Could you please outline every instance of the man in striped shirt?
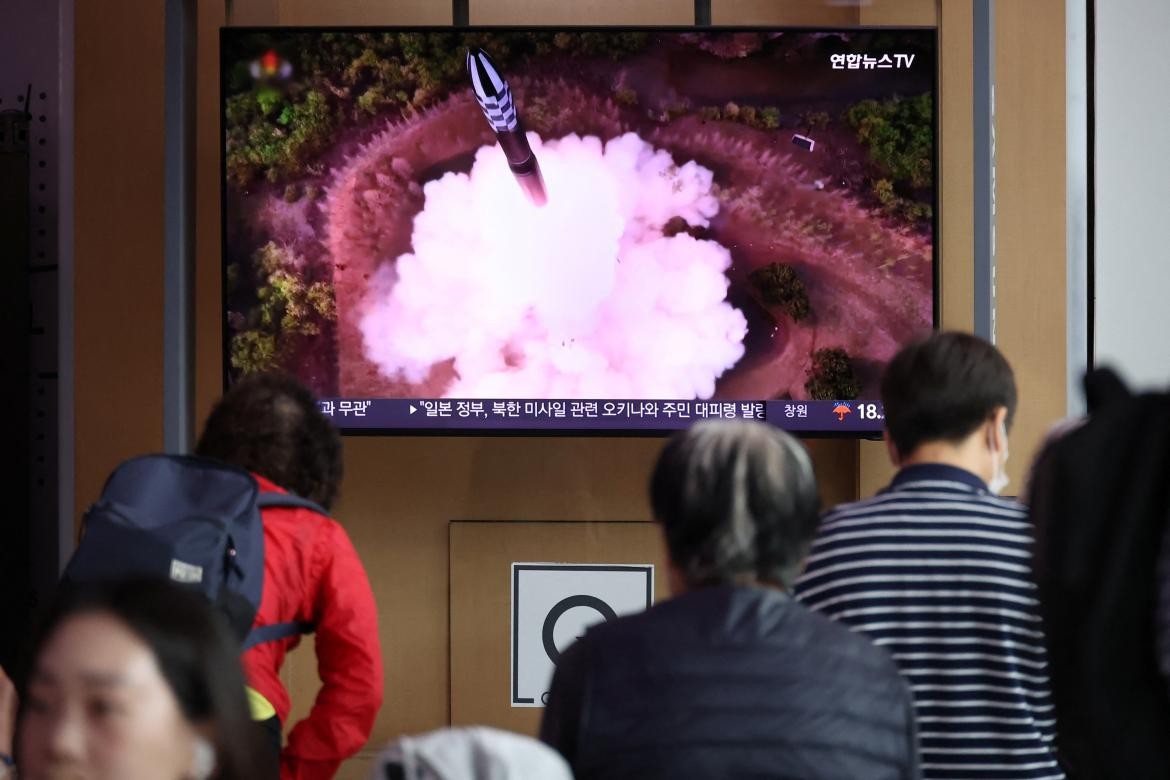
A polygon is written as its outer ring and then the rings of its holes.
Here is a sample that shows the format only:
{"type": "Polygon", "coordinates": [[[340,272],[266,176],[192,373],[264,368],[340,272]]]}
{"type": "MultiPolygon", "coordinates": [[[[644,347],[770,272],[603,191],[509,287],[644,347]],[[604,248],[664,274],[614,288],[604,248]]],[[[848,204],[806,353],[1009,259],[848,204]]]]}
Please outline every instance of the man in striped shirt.
{"type": "Polygon", "coordinates": [[[906,347],[889,363],[881,385],[890,455],[900,470],[889,487],[874,498],[836,508],[825,516],[796,595],[808,606],[850,626],[889,651],[912,686],[924,779],[1015,780],[1064,777],[1055,757],[1053,708],[1050,698],[1045,646],[1032,575],[1032,534],[1024,508],[996,495],[1006,483],[1007,435],[1018,400],[1011,367],[993,346],[969,334],[941,333],[906,347]]]}

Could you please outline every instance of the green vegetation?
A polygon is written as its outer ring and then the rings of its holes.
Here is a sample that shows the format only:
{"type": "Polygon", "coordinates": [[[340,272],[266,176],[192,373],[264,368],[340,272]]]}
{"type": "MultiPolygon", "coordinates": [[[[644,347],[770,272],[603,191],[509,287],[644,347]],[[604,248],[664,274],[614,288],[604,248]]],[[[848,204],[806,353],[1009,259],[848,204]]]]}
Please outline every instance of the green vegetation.
{"type": "Polygon", "coordinates": [[[861,386],[853,371],[850,357],[843,348],[822,348],[813,353],[811,365],[807,372],[806,391],[812,400],[854,400],[860,395],[861,386]]]}
{"type": "Polygon", "coordinates": [[[900,217],[910,222],[930,222],[933,217],[933,209],[930,204],[909,198],[905,198],[899,195],[891,180],[882,178],[873,182],[872,189],[873,194],[884,213],[890,216],[900,217]]]}
{"type": "Polygon", "coordinates": [[[262,171],[271,182],[298,175],[312,156],[325,149],[336,122],[324,93],[317,90],[308,90],[299,103],[271,102],[269,90],[262,90],[230,97],[226,103],[227,133],[227,170],[230,178],[243,184],[262,171]]]}
{"type": "Polygon", "coordinates": [[[912,98],[897,97],[884,101],[864,100],[851,107],[846,114],[848,122],[857,132],[858,140],[866,146],[874,163],[887,172],[895,185],[919,189],[931,186],[933,173],[933,108],[931,94],[925,94],[912,98]]]}
{"type": "MultiPolygon", "coordinates": [[[[332,286],[326,281],[307,281],[301,274],[306,265],[303,259],[287,248],[269,242],[258,250],[252,259],[256,289],[256,302],[247,315],[229,315],[229,321],[237,331],[231,336],[230,359],[232,367],[244,374],[278,368],[305,340],[318,336],[325,324],[337,319],[332,286]]],[[[228,267],[227,279],[229,292],[239,283],[240,269],[236,263],[228,267]]]]}
{"type": "Polygon", "coordinates": [[[710,121],[717,121],[721,120],[738,122],[760,130],[774,130],[779,128],[781,115],[779,109],[773,106],[759,108],[754,106],[741,106],[733,102],[729,102],[724,107],[712,106],[703,106],[698,109],[698,114],[704,119],[710,121]]]}
{"type": "Polygon", "coordinates": [[[616,60],[642,49],[647,41],[646,33],[547,33],[541,32],[503,33],[486,31],[466,34],[455,32],[326,33],[276,38],[259,33],[240,40],[238,50],[226,54],[236,62],[228,77],[225,108],[227,172],[231,181],[242,186],[262,176],[275,183],[311,173],[310,163],[327,147],[338,130],[386,110],[408,115],[455,89],[467,87],[465,60],[467,47],[484,47],[504,70],[535,57],[556,53],[573,57],[606,57],[616,60]],[[293,67],[293,76],[286,82],[254,81],[249,72],[250,60],[274,45],[293,67]]]}
{"type": "Polygon", "coordinates": [[[930,93],[908,98],[897,97],[884,101],[864,100],[851,107],[846,114],[847,122],[856,130],[858,139],[868,150],[871,160],[882,174],[872,185],[873,194],[884,213],[913,222],[930,221],[933,216],[932,207],[914,196],[933,184],[933,105],[930,93]]]}
{"type": "Polygon", "coordinates": [[[810,312],[810,305],[805,283],[791,266],[779,263],[772,263],[767,266],[752,271],[749,275],[749,280],[760,294],[766,305],[780,307],[793,321],[798,322],[806,318],[810,312]]]}

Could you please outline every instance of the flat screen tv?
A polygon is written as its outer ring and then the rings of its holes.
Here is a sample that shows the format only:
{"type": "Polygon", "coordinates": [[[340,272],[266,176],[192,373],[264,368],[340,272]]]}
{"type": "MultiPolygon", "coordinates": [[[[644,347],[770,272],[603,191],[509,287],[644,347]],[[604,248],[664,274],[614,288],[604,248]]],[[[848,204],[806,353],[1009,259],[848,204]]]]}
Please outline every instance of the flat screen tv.
{"type": "Polygon", "coordinates": [[[296,375],[320,397],[322,409],[342,430],[381,433],[666,432],[709,417],[759,419],[806,435],[872,435],[882,430],[879,373],[900,345],[930,332],[937,318],[936,32],[932,29],[686,28],[231,28],[222,30],[223,341],[226,383],[252,372],[278,369],[296,375]]]}

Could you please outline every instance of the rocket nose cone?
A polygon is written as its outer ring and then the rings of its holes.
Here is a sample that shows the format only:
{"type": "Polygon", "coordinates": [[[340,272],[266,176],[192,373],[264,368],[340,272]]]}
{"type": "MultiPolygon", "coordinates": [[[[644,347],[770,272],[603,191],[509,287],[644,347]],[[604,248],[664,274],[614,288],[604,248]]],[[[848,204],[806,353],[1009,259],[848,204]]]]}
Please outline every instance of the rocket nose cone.
{"type": "Polygon", "coordinates": [[[478,94],[483,97],[497,97],[505,91],[506,85],[503,77],[489,55],[481,48],[468,50],[467,64],[469,73],[478,94]]]}

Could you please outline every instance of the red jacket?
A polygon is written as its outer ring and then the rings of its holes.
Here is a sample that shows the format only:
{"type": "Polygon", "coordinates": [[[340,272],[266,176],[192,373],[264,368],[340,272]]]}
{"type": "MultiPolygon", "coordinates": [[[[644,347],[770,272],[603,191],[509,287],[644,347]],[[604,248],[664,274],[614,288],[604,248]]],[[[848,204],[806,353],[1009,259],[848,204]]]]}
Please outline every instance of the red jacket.
{"type": "MultiPolygon", "coordinates": [[[[358,751],[366,742],[383,699],[383,673],[375,603],[365,570],[346,532],[336,521],[305,509],[272,507],[262,510],[265,550],[265,574],[262,598],[254,627],[301,620],[315,625],[315,647],[322,686],[308,717],[294,726],[281,753],[281,780],[327,780],[333,777],[341,762],[358,751]]],[[[283,725],[291,712],[289,696],[278,675],[287,652],[299,644],[300,636],[259,645],[244,653],[242,661],[249,685],[271,702],[283,725]]],[[[266,478],[255,475],[262,492],[285,492],[266,478]]]]}

